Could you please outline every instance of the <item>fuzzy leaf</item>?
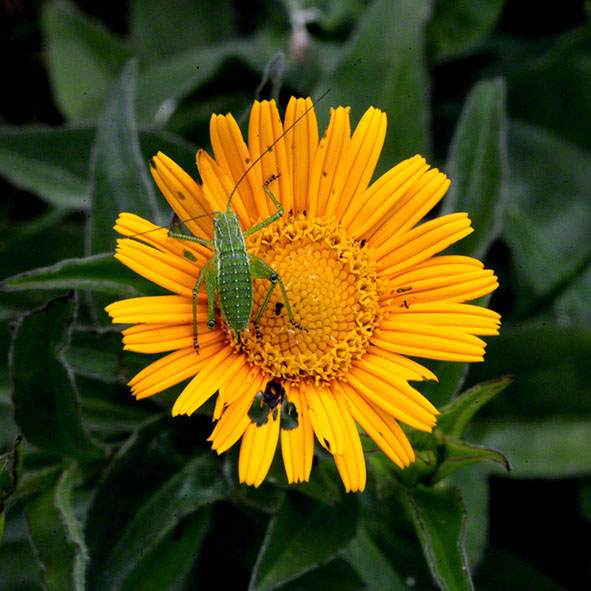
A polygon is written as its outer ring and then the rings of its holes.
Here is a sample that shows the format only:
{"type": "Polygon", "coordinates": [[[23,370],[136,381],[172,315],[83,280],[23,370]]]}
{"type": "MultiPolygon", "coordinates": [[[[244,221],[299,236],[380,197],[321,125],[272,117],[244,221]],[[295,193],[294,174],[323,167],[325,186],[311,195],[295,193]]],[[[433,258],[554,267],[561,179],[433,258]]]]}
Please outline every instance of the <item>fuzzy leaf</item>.
{"type": "Polygon", "coordinates": [[[283,503],[271,521],[248,588],[252,591],[262,591],[274,589],[327,561],[346,546],[355,534],[357,523],[357,504],[354,496],[348,496],[342,501],[334,505],[323,505],[302,496],[286,495],[283,503]]]}
{"type": "Polygon", "coordinates": [[[473,591],[473,586],[466,558],[464,547],[465,509],[458,489],[454,487],[439,487],[430,488],[419,486],[413,489],[406,489],[400,494],[407,515],[413,524],[420,541],[432,575],[440,589],[447,591],[473,591]]]}
{"type": "Polygon", "coordinates": [[[26,505],[26,511],[29,530],[39,561],[42,566],[42,577],[48,591],[84,591],[84,570],[87,559],[86,547],[81,534],[80,525],[72,503],[72,491],[80,476],[77,466],[73,463],[62,475],[55,487],[44,492],[26,505]]]}
{"type": "Polygon", "coordinates": [[[47,44],[47,52],[49,72],[56,101],[63,113],[70,119],[82,119],[97,116],[106,90],[122,66],[131,56],[131,51],[104,27],[65,2],[52,2],[45,5],[42,17],[42,24],[47,44]]]}
{"type": "Polygon", "coordinates": [[[467,424],[477,411],[497,394],[506,388],[514,379],[510,376],[506,376],[488,382],[479,384],[468,390],[441,409],[441,413],[438,417],[437,423],[437,427],[447,435],[458,438],[463,434],[467,424]]]}
{"type": "Polygon", "coordinates": [[[10,355],[10,365],[13,388],[13,401],[15,408],[15,419],[24,436],[31,442],[48,452],[66,456],[84,462],[96,460],[104,457],[104,450],[90,438],[81,421],[78,394],[71,370],[64,361],[63,354],[69,345],[71,325],[76,315],[76,299],[70,294],[53,300],[42,308],[24,316],[17,325],[14,335],[10,355]]]}
{"type": "MultiPolygon", "coordinates": [[[[368,107],[372,105],[385,111],[388,117],[388,131],[378,170],[386,171],[400,161],[416,153],[429,154],[430,143],[427,131],[428,119],[428,83],[424,60],[424,27],[429,14],[430,3],[424,0],[403,0],[396,2],[377,0],[371,4],[344,49],[344,57],[332,74],[318,85],[314,97],[330,88],[330,102],[335,105],[349,105],[354,119],[358,120],[368,107]]],[[[324,117],[319,113],[321,124],[324,117]]]]}
{"type": "Polygon", "coordinates": [[[90,559],[86,581],[87,591],[118,591],[124,582],[140,565],[146,554],[150,552],[186,517],[199,508],[220,499],[229,492],[219,461],[209,452],[199,453],[194,446],[200,435],[196,433],[196,419],[175,419],[167,418],[152,422],[134,435],[121,450],[96,491],[89,508],[85,531],[90,559]]]}
{"type": "Polygon", "coordinates": [[[450,189],[444,200],[441,215],[457,212],[469,212],[475,231],[460,242],[447,249],[446,253],[460,253],[482,258],[500,233],[508,181],[506,99],[506,86],[501,78],[490,81],[479,82],[472,90],[465,104],[452,141],[446,171],[452,182],[450,189]]]}
{"type": "Polygon", "coordinates": [[[138,276],[116,260],[110,252],[82,258],[63,260],[55,265],[26,272],[6,279],[0,284],[0,288],[7,291],[44,290],[56,289],[60,290],[77,289],[107,294],[116,297],[133,297],[141,295],[153,295],[158,291],[158,287],[138,276]]]}
{"type": "Polygon", "coordinates": [[[464,466],[481,462],[491,462],[503,466],[508,472],[511,468],[509,461],[505,455],[496,450],[473,444],[462,441],[458,441],[450,437],[445,437],[445,441],[443,447],[443,457],[438,466],[432,478],[431,482],[435,483],[446,478],[458,469],[464,466]]]}

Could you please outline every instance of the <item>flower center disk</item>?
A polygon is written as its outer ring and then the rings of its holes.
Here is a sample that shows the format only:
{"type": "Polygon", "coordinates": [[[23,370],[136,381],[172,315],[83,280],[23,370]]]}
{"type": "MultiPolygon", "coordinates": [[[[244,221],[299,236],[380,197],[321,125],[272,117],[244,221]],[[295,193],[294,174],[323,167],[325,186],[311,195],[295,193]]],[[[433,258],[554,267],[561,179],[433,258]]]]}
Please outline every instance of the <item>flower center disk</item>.
{"type": "MultiPolygon", "coordinates": [[[[301,379],[310,379],[317,383],[328,382],[343,375],[351,365],[352,360],[360,358],[368,347],[371,336],[379,321],[378,282],[371,249],[363,246],[357,239],[347,237],[346,233],[334,219],[310,218],[300,214],[276,222],[247,238],[247,249],[274,268],[280,276],[286,288],[289,302],[295,321],[305,329],[300,329],[291,324],[279,284],[275,289],[259,321],[260,340],[252,329],[243,332],[240,347],[251,363],[262,366],[268,374],[297,384],[301,379]]],[[[253,315],[257,313],[269,287],[269,281],[255,280],[255,290],[253,315]]],[[[234,345],[239,347],[233,336],[234,345]]]]}

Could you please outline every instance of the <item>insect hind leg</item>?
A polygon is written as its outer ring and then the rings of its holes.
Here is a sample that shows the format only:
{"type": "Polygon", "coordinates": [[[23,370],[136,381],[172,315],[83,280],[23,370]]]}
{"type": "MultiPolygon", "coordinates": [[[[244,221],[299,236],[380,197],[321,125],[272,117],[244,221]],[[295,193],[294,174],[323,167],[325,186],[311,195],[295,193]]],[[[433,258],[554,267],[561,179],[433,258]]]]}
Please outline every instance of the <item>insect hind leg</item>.
{"type": "Polygon", "coordinates": [[[253,320],[256,336],[262,343],[262,335],[258,326],[258,322],[264,311],[277,284],[279,284],[289,319],[292,325],[298,329],[307,331],[307,329],[295,321],[285,287],[278,273],[270,266],[261,259],[253,255],[250,255],[250,267],[252,278],[262,278],[270,281],[270,285],[263,301],[253,320]]]}

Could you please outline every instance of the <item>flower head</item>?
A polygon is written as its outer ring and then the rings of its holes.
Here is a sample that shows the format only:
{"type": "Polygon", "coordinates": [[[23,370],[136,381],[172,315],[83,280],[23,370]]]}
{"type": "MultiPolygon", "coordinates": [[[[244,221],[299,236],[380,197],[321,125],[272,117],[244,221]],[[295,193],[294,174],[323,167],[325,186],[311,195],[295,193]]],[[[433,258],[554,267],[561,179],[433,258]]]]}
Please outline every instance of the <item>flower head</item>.
{"type": "Polygon", "coordinates": [[[386,114],[375,108],[368,109],[351,135],[348,108],[332,109],[329,126],[320,139],[311,99],[291,99],[282,123],[274,101],[253,103],[246,144],[232,115],[213,115],[209,126],[215,159],[200,149],[196,158],[203,184],[199,184],[162,152],[153,159],[151,170],[155,180],[173,209],[191,232],[206,241],[215,239],[211,213],[226,211],[229,195],[243,232],[269,218],[277,210],[264,187],[269,178],[268,188],[283,207],[284,215],[245,237],[248,253],[269,265],[284,283],[285,294],[277,288],[268,296],[270,281],[254,278],[253,320],[269,297],[257,322],[237,336],[217,309],[217,326],[210,331],[206,280],[197,296],[195,318],[193,311],[193,290],[202,270],[215,255],[214,247],[168,236],[168,231],[130,213],[121,213],[114,229],[127,238],[119,239],[116,257],[131,269],[175,294],[118,301],[105,308],[116,323],[134,325],[122,331],[126,350],[167,354],[141,371],[129,384],[138,400],[190,379],[173,406],[173,415],[191,414],[217,392],[213,419],[217,422],[209,439],[220,454],[241,439],[239,481],[259,486],[267,474],[279,440],[289,483],[309,480],[315,439],[333,456],[347,491],[364,490],[366,471],[358,425],[401,469],[414,461],[414,452],[398,421],[423,431],[432,431],[439,411],[408,382],[437,379],[433,373],[409,357],[456,361],[483,361],[485,343],[477,336],[498,334],[499,314],[466,302],[493,291],[498,279],[475,258],[438,254],[472,231],[467,213],[450,214],[417,225],[445,194],[450,181],[418,155],[400,163],[370,184],[386,133],[386,114]],[[200,352],[194,348],[194,320],[200,352]]]}

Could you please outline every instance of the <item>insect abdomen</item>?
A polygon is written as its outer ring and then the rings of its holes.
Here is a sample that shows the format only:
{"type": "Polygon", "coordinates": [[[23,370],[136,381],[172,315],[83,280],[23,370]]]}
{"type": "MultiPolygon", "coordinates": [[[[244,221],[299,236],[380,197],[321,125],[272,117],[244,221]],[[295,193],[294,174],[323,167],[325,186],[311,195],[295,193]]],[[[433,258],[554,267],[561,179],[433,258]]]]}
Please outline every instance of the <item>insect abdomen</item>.
{"type": "Polygon", "coordinates": [[[248,326],[253,308],[253,286],[250,271],[249,257],[246,250],[237,249],[215,253],[218,260],[218,275],[217,282],[218,300],[221,311],[228,324],[229,328],[234,330],[238,333],[248,326]]]}

